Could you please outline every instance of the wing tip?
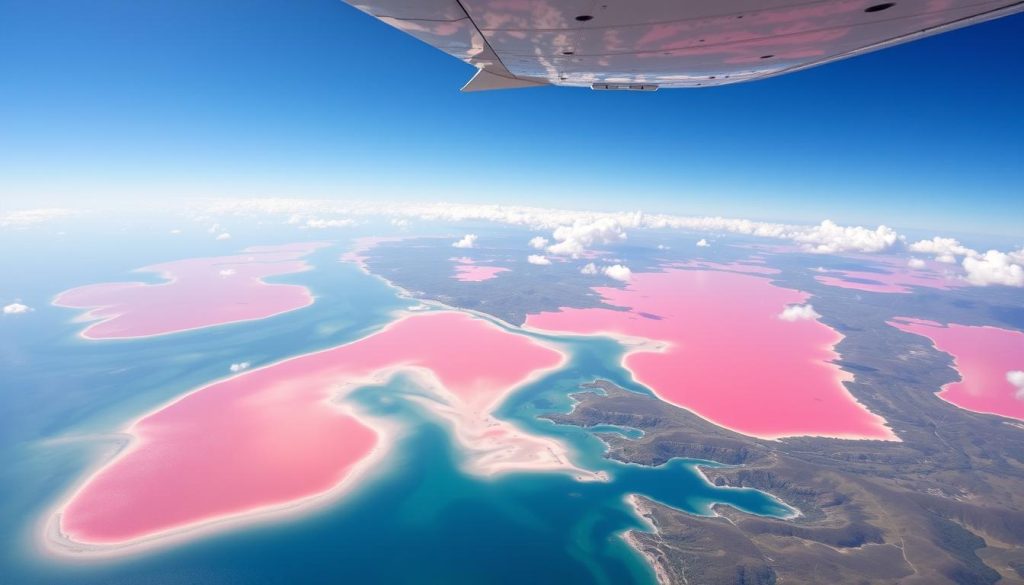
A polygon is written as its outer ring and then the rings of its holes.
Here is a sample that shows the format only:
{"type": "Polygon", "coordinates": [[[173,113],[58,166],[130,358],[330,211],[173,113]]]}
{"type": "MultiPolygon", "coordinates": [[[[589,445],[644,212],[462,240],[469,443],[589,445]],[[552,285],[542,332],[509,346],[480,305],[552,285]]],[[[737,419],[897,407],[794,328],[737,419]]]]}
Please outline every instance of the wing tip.
{"type": "Polygon", "coordinates": [[[546,81],[513,77],[508,76],[495,73],[483,68],[479,68],[476,73],[461,89],[462,92],[472,92],[533,87],[548,85],[546,81]]]}

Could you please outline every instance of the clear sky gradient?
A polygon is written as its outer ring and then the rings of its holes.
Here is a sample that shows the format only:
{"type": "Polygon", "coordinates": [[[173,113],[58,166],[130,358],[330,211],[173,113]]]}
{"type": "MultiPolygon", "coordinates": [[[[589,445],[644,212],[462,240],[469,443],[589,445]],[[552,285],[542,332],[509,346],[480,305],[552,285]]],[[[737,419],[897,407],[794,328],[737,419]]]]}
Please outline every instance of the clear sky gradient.
{"type": "Polygon", "coordinates": [[[473,68],[380,23],[337,0],[268,1],[186,0],[0,0],[0,206],[10,208],[54,203],[87,205],[130,197],[263,196],[418,199],[529,204],[595,209],[632,209],[796,221],[832,220],[933,230],[1024,235],[1024,16],[1019,15],[777,79],[719,88],[636,93],[547,88],[467,94],[457,92],[473,68]]]}

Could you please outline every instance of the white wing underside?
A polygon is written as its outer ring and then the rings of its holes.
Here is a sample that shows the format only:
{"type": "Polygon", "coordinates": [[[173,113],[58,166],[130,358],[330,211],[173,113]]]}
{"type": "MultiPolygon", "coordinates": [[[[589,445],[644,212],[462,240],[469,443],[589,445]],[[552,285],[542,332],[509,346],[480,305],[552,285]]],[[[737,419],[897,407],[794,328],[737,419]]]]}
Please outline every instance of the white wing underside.
{"type": "Polygon", "coordinates": [[[876,0],[762,0],[344,0],[359,9],[481,70],[463,91],[514,88],[548,84],[613,89],[646,89],[713,86],[760,79],[795,71],[1018,12],[1024,10],[1024,0],[904,0],[890,3],[876,0]]]}

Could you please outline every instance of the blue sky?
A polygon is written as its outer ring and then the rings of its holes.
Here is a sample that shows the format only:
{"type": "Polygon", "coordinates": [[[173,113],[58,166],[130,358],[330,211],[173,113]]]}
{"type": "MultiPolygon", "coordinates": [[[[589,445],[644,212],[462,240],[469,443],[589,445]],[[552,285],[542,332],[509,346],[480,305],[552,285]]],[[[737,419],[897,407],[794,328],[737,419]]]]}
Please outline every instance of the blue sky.
{"type": "Polygon", "coordinates": [[[142,1],[0,0],[0,191],[4,207],[105,202],[123,199],[211,196],[273,196],[414,199],[512,203],[599,209],[633,209],[794,221],[832,220],[932,230],[1024,236],[1024,75],[1024,14],[788,76],[730,87],[637,94],[554,88],[460,95],[458,88],[472,75],[472,68],[364,15],[337,0],[271,1],[180,0],[142,1]]]}

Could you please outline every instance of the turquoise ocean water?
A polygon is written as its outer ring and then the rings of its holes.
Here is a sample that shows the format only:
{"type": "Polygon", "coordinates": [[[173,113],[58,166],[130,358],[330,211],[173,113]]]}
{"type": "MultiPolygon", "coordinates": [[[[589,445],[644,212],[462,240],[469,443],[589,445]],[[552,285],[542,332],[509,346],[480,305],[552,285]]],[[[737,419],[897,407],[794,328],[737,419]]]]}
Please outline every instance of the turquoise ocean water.
{"type": "Polygon", "coordinates": [[[14,276],[3,287],[16,287],[36,312],[0,322],[0,573],[2,584],[367,583],[652,583],[652,570],[618,535],[625,530],[644,527],[624,499],[635,492],[689,512],[704,513],[712,502],[723,502],[754,513],[783,515],[789,510],[761,492],[714,487],[703,480],[690,461],[675,460],[656,469],[605,460],[604,447],[592,432],[618,431],[628,437],[639,436],[635,429],[579,429],[536,418],[539,413],[568,410],[580,384],[600,377],[644,393],[618,365],[622,348],[612,340],[546,337],[569,351],[573,359],[562,369],[519,390],[497,414],[536,434],[554,437],[568,445],[577,466],[608,474],[608,482],[581,482],[559,473],[515,473],[486,479],[462,473],[461,454],[444,423],[404,396],[415,390],[411,381],[400,376],[381,386],[361,388],[353,397],[366,411],[398,423],[404,432],[380,468],[361,479],[355,489],[336,501],[288,519],[262,521],[151,552],[104,560],[66,560],[41,550],[41,524],[50,508],[82,477],[112,455],[116,444],[111,435],[139,414],[194,387],[227,375],[230,363],[249,361],[255,366],[358,339],[388,323],[392,312],[418,303],[402,298],[383,282],[337,260],[341,247],[322,250],[310,258],[315,270],[278,279],[310,286],[318,300],[312,307],[269,319],[143,340],[90,342],[78,339],[72,311],[45,306],[45,301],[59,290],[87,283],[141,278],[127,269],[166,260],[211,254],[197,242],[193,251],[179,244],[140,250],[83,242],[78,257],[68,257],[64,248],[39,240],[35,258],[5,258],[0,269],[14,276]]]}

